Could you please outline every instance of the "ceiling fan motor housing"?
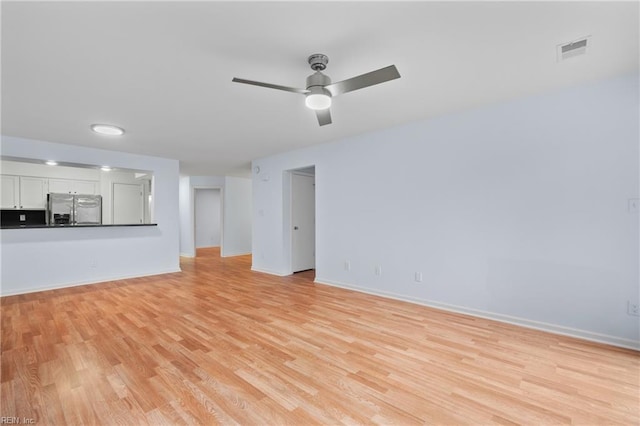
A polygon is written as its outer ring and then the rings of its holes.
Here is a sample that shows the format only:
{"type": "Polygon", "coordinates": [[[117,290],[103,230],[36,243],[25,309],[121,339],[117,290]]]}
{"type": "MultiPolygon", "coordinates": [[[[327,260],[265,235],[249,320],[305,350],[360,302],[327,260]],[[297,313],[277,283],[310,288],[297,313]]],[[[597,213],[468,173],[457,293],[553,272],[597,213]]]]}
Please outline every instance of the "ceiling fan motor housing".
{"type": "Polygon", "coordinates": [[[319,71],[316,71],[315,73],[307,77],[306,82],[306,87],[309,91],[313,87],[320,86],[318,87],[323,87],[327,85],[331,84],[331,79],[319,71]]]}

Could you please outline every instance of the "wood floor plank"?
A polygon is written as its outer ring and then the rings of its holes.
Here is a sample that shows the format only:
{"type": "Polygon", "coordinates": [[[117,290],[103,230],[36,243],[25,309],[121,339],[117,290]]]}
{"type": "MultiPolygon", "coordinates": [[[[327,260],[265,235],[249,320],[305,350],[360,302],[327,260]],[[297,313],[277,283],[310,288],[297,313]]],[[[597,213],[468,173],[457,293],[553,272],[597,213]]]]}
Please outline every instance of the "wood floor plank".
{"type": "Polygon", "coordinates": [[[251,256],[220,258],[218,249],[199,249],[195,258],[181,260],[183,272],[0,298],[1,330],[0,415],[32,418],[40,425],[82,424],[223,425],[402,424],[573,424],[640,425],[640,352],[604,345],[313,283],[313,270],[282,278],[251,271],[251,256]]]}

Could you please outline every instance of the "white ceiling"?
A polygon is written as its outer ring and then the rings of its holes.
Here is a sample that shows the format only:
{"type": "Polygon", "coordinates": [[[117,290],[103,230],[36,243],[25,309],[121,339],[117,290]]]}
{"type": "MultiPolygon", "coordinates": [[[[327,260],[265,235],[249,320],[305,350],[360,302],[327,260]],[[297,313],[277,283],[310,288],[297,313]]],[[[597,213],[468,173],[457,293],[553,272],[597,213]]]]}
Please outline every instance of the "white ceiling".
{"type": "Polygon", "coordinates": [[[639,70],[639,2],[122,2],[2,2],[2,134],[179,159],[183,175],[247,175],[252,159],[416,120],[639,70]],[[305,59],[314,52],[329,55],[327,73],[335,82],[395,63],[403,78],[334,98],[332,110],[333,124],[319,128],[314,113],[304,107],[304,96],[230,82],[237,77],[302,88],[311,71],[305,59]],[[556,45],[591,34],[589,54],[560,63],[556,62],[556,45]],[[117,139],[92,134],[88,126],[93,123],[112,123],[127,129],[124,137],[117,139]]]}

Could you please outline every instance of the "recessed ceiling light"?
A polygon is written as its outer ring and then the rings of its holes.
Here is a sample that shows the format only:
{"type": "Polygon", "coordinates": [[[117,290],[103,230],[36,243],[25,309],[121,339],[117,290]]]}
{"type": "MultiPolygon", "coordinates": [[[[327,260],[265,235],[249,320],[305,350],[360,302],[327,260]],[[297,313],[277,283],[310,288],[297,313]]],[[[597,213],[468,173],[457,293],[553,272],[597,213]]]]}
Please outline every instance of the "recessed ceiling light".
{"type": "Polygon", "coordinates": [[[47,165],[54,166],[58,165],[57,161],[49,160],[44,163],[47,165]]]}
{"type": "Polygon", "coordinates": [[[107,172],[112,170],[112,168],[108,166],[103,166],[102,165],[101,170],[107,172]]]}
{"type": "Polygon", "coordinates": [[[114,136],[119,136],[124,134],[124,130],[116,126],[103,124],[94,124],[90,126],[94,132],[105,135],[114,136]]]}

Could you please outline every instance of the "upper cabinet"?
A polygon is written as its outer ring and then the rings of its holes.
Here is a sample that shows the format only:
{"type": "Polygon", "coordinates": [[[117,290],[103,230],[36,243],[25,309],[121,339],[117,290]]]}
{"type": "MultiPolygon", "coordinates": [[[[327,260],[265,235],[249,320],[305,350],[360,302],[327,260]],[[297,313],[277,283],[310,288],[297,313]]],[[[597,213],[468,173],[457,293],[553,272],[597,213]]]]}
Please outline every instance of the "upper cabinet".
{"type": "Polygon", "coordinates": [[[90,181],[76,180],[74,183],[74,189],[75,189],[74,193],[81,194],[96,195],[100,195],[99,183],[96,181],[90,181]]]}
{"type": "Polygon", "coordinates": [[[6,209],[46,209],[47,179],[44,178],[19,176],[1,175],[1,208],[6,209]]]}
{"type": "Polygon", "coordinates": [[[46,209],[46,197],[48,184],[47,179],[36,177],[20,177],[20,209],[46,209]]]}
{"type": "Polygon", "coordinates": [[[63,179],[49,179],[44,177],[0,175],[1,181],[1,202],[0,208],[5,209],[46,209],[47,195],[48,192],[61,193],[95,195],[99,194],[99,181],[63,179]]]}
{"type": "Polygon", "coordinates": [[[15,209],[19,208],[19,176],[2,175],[0,177],[1,181],[0,204],[1,209],[15,209]]]}
{"type": "Polygon", "coordinates": [[[54,193],[61,193],[80,194],[95,195],[99,194],[99,186],[97,181],[76,180],[66,179],[49,179],[49,192],[54,193]]]}

